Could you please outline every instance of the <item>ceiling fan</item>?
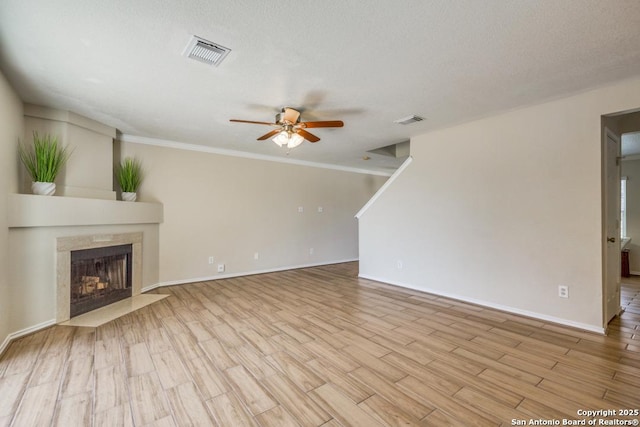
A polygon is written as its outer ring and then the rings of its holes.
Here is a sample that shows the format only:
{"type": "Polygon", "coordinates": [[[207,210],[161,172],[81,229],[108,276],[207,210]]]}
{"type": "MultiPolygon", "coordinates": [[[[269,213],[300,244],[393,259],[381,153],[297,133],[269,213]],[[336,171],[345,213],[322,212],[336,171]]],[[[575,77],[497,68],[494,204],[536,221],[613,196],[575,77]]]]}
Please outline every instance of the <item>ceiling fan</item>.
{"type": "Polygon", "coordinates": [[[279,146],[285,146],[289,148],[294,148],[301,144],[305,139],[313,144],[321,139],[306,130],[310,128],[320,128],[341,127],[345,124],[340,120],[324,121],[318,121],[300,122],[300,112],[292,108],[284,107],[281,112],[276,115],[274,123],[233,119],[229,120],[232,122],[267,125],[275,127],[275,129],[256,139],[259,140],[265,140],[273,137],[273,141],[279,146]]]}

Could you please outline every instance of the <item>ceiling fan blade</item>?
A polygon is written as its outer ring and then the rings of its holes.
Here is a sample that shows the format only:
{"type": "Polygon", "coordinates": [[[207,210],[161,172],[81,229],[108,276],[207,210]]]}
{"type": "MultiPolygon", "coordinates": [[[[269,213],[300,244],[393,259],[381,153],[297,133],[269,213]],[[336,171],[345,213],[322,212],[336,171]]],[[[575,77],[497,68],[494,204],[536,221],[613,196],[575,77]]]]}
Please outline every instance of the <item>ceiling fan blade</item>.
{"type": "Polygon", "coordinates": [[[279,126],[279,125],[275,123],[265,122],[252,121],[235,119],[230,119],[230,122],[244,123],[255,124],[268,125],[275,126],[279,126]]]}
{"type": "Polygon", "coordinates": [[[319,121],[303,122],[299,123],[300,126],[304,128],[316,128],[339,127],[343,127],[344,125],[345,124],[341,121],[337,120],[333,121],[319,121]]]}
{"type": "Polygon", "coordinates": [[[318,137],[308,132],[303,129],[298,129],[296,133],[298,134],[307,140],[312,143],[314,143],[320,140],[318,137]]]}
{"type": "Polygon", "coordinates": [[[300,114],[298,111],[288,107],[285,107],[283,112],[282,121],[285,121],[294,124],[298,121],[300,114]]]}
{"type": "Polygon", "coordinates": [[[270,138],[276,135],[281,132],[281,129],[276,129],[256,139],[259,140],[265,140],[270,138]]]}

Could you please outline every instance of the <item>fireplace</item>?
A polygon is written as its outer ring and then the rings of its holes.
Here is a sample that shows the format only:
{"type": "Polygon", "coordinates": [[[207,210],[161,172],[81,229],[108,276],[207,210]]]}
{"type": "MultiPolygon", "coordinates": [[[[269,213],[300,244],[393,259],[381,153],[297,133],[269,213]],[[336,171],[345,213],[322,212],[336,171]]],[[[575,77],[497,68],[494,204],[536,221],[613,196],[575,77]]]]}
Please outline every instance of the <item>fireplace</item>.
{"type": "Polygon", "coordinates": [[[132,244],[71,251],[70,300],[70,318],[132,296],[132,244]]]}
{"type": "Polygon", "coordinates": [[[121,300],[140,295],[142,287],[142,232],[133,232],[129,233],[81,235],[57,237],[57,246],[56,323],[63,323],[72,317],[121,300]]]}

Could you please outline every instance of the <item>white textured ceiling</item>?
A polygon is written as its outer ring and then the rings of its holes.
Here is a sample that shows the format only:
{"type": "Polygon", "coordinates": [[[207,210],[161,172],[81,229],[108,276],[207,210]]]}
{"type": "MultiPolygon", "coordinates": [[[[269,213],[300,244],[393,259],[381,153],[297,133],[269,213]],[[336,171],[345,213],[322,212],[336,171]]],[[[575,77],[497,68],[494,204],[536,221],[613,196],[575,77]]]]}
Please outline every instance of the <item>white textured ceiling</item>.
{"type": "Polygon", "coordinates": [[[373,155],[370,161],[361,160],[366,151],[406,140],[410,136],[526,104],[530,104],[640,74],[640,1],[564,0],[464,0],[272,1],[244,0],[224,1],[200,0],[1,0],[0,5],[0,67],[25,102],[69,110],[118,128],[125,135],[140,136],[285,158],[285,151],[269,141],[256,141],[269,127],[228,123],[230,118],[271,121],[282,106],[302,107],[304,120],[343,119],[344,129],[318,129],[319,144],[306,143],[291,152],[288,158],[381,170],[397,167],[398,159],[373,155]],[[193,33],[233,50],[217,69],[180,55],[193,33]],[[408,126],[394,125],[393,120],[412,114],[422,115],[428,120],[408,126]]]}

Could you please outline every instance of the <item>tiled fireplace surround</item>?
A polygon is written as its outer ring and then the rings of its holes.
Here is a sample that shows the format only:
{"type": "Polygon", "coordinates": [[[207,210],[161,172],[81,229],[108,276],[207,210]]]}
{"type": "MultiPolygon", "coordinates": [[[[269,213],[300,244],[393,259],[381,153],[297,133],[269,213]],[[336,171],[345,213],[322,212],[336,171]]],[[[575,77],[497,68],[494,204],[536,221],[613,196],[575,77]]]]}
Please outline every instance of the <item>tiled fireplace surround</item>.
{"type": "Polygon", "coordinates": [[[56,322],[59,323],[70,319],[70,291],[71,252],[77,250],[91,249],[103,247],[128,244],[132,244],[132,296],[140,295],[142,286],[142,232],[135,233],[111,234],[103,234],[63,237],[57,238],[57,254],[56,258],[57,262],[56,270],[57,274],[56,299],[56,322]]]}

